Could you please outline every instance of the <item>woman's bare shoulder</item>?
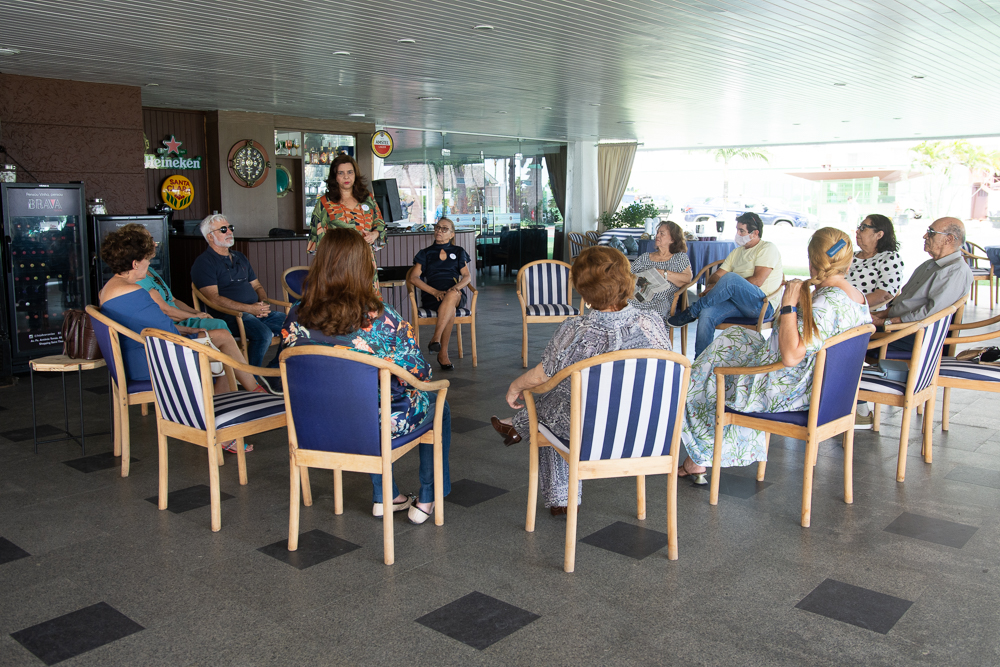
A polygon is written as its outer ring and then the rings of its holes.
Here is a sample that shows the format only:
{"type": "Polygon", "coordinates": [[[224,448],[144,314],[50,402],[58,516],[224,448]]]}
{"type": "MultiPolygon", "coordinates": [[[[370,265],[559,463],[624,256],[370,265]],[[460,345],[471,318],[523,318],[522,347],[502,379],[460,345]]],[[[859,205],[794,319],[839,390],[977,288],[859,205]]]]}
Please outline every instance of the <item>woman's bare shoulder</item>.
{"type": "Polygon", "coordinates": [[[144,289],[141,286],[122,280],[111,279],[99,293],[99,299],[102,304],[113,298],[144,289]]]}

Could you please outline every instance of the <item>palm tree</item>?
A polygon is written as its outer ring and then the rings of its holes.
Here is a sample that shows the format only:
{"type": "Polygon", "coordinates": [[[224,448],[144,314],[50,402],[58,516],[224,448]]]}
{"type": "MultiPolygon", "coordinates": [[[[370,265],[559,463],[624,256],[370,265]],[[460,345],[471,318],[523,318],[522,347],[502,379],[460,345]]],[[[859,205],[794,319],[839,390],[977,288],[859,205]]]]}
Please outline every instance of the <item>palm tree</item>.
{"type": "Polygon", "coordinates": [[[724,167],[723,205],[722,212],[723,217],[728,209],[729,181],[728,175],[730,162],[736,159],[747,160],[760,160],[768,163],[770,155],[766,150],[760,148],[748,147],[740,148],[720,148],[712,151],[717,161],[723,161],[724,167]]]}

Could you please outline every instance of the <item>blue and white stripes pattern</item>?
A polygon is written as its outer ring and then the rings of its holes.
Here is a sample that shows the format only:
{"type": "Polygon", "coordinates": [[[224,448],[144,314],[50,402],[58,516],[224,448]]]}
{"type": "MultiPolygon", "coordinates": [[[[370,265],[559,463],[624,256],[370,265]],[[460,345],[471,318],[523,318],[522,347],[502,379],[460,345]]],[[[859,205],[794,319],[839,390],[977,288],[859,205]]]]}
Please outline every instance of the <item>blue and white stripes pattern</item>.
{"type": "MultiPolygon", "coordinates": [[[[582,432],[581,461],[594,461],[669,455],[674,429],[681,428],[682,420],[676,420],[683,373],[682,365],[660,359],[626,359],[593,366],[581,371],[582,415],[582,432]]],[[[540,423],[539,430],[556,446],[568,452],[568,442],[557,438],[540,423]]]]}
{"type": "Polygon", "coordinates": [[[940,376],[951,378],[994,383],[1000,383],[1000,366],[988,364],[981,364],[970,361],[963,361],[957,360],[953,357],[943,357],[940,369],[940,376]]]}
{"type": "Polygon", "coordinates": [[[536,316],[572,316],[579,315],[579,309],[569,305],[563,304],[535,304],[526,306],[525,310],[527,316],[531,317],[536,316]]]}
{"type": "Polygon", "coordinates": [[[206,429],[204,398],[199,371],[199,354],[189,348],[161,339],[148,336],[145,344],[153,389],[162,418],[173,422],[202,430],[206,429]]]}
{"type": "MultiPolygon", "coordinates": [[[[418,307],[418,318],[437,318],[437,312],[429,309],[418,307]]],[[[456,317],[467,317],[471,315],[471,310],[464,308],[456,308],[456,317]]]]}
{"type": "Polygon", "coordinates": [[[213,396],[215,414],[216,428],[220,429],[284,413],[285,405],[283,396],[243,391],[236,391],[213,396]]]}
{"type": "Polygon", "coordinates": [[[568,304],[567,298],[569,281],[569,269],[561,264],[547,262],[543,262],[521,269],[525,272],[524,289],[524,297],[528,305],[543,304],[568,304]]]}
{"type": "Polygon", "coordinates": [[[923,390],[933,382],[936,372],[938,362],[941,358],[944,340],[947,336],[952,317],[948,316],[940,319],[932,323],[924,330],[924,334],[920,360],[917,366],[918,378],[914,386],[915,393],[923,390]]]}
{"type": "Polygon", "coordinates": [[[623,239],[627,237],[632,237],[638,240],[646,231],[642,228],[623,228],[605,231],[601,234],[598,241],[598,245],[608,245],[612,237],[623,239]]]}

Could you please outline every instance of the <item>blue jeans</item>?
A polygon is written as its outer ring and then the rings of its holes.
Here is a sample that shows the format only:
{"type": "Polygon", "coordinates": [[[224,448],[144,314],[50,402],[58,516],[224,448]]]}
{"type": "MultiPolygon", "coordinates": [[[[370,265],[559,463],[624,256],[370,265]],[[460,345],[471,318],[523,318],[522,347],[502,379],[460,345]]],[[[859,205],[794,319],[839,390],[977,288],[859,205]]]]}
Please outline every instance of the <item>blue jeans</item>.
{"type": "MultiPolygon", "coordinates": [[[[249,313],[243,313],[242,318],[247,339],[247,362],[253,366],[261,366],[265,355],[270,347],[273,335],[280,335],[286,315],[282,312],[271,312],[267,317],[259,318],[249,313]]],[[[232,317],[227,317],[227,322],[234,337],[238,339],[239,331],[235,321],[232,317]]]]}
{"type": "MultiPolygon", "coordinates": [[[[729,272],[723,275],[713,288],[704,294],[690,309],[690,315],[698,319],[697,331],[695,343],[695,353],[696,357],[714,341],[716,326],[731,317],[758,318],[765,295],[762,290],[737,274],[729,272]]],[[[773,315],[773,307],[769,303],[765,317],[773,315]]]]}
{"type": "MultiPolygon", "coordinates": [[[[419,455],[419,472],[420,488],[417,502],[429,503],[434,501],[433,443],[422,443],[418,445],[419,455]]],[[[447,496],[451,490],[449,463],[449,455],[451,436],[451,421],[449,405],[446,401],[443,410],[441,435],[443,466],[443,495],[447,496]]],[[[370,474],[373,485],[373,503],[383,503],[382,474],[370,474]]],[[[431,393],[431,407],[426,419],[432,421],[434,417],[434,409],[436,401],[436,393],[431,393]]],[[[392,498],[398,497],[399,491],[394,474],[393,479],[392,498]]]]}

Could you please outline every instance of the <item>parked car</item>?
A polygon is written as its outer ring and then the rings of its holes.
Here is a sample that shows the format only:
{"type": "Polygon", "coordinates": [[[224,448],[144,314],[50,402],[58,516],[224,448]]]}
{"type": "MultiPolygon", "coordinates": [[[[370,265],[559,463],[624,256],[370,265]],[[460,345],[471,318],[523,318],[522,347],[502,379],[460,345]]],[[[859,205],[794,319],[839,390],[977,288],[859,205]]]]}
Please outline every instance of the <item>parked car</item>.
{"type": "Polygon", "coordinates": [[[681,209],[685,216],[684,220],[688,223],[694,223],[701,222],[722,217],[731,219],[745,212],[753,212],[758,214],[765,225],[783,225],[791,227],[808,227],[814,225],[816,221],[815,216],[783,208],[774,208],[755,202],[736,200],[730,200],[726,209],[726,215],[722,216],[723,198],[719,197],[708,199],[701,203],[691,204],[681,209]]]}

